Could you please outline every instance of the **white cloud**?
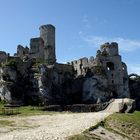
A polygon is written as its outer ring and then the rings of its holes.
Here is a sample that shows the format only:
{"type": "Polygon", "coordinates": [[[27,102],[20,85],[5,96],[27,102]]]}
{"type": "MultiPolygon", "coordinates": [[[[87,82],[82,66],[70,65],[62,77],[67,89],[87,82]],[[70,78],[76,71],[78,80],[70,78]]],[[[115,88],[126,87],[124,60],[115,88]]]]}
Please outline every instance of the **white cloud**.
{"type": "Polygon", "coordinates": [[[91,28],[92,27],[89,20],[87,15],[84,15],[82,19],[82,21],[84,24],[86,28],[91,28]]]}
{"type": "Polygon", "coordinates": [[[86,35],[82,32],[79,32],[80,37],[91,46],[94,47],[99,48],[100,45],[105,43],[108,42],[117,42],[119,45],[119,49],[122,51],[128,51],[126,52],[133,51],[139,49],[140,49],[140,40],[136,40],[121,38],[122,37],[109,38],[100,36],[96,36],[86,35]]]}
{"type": "Polygon", "coordinates": [[[113,40],[116,40],[116,43],[117,41],[120,47],[120,50],[125,51],[133,51],[139,49],[140,49],[140,40],[135,40],[127,39],[119,38],[117,38],[113,40]]]}
{"type": "MultiPolygon", "coordinates": [[[[86,37],[82,37],[84,40],[85,41],[90,44],[90,45],[94,47],[98,47],[102,44],[106,42],[107,42],[107,38],[98,36],[88,36],[86,37]]],[[[109,40],[108,39],[108,41],[109,41],[109,40]]]]}

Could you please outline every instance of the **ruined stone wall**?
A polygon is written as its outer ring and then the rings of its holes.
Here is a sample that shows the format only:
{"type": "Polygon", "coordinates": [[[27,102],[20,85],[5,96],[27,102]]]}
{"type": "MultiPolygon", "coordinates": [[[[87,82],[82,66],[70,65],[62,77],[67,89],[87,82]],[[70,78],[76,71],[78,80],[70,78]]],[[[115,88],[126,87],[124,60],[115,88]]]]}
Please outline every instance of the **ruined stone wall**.
{"type": "Polygon", "coordinates": [[[115,42],[110,43],[112,44],[106,43],[102,45],[101,45],[100,49],[101,47],[101,52],[104,53],[106,52],[109,56],[114,56],[118,55],[118,44],[115,42]]]}
{"type": "Polygon", "coordinates": [[[8,56],[7,59],[6,65],[7,64],[11,62],[15,62],[22,63],[22,59],[20,57],[12,56],[8,56]]]}
{"type": "Polygon", "coordinates": [[[44,57],[44,40],[43,42],[42,38],[32,38],[30,41],[30,50],[29,57],[32,58],[42,59],[43,61],[44,57]]]}
{"type": "Polygon", "coordinates": [[[9,55],[5,53],[7,52],[0,51],[0,63],[5,63],[8,56],[9,55]]]}
{"type": "MultiPolygon", "coordinates": [[[[107,79],[108,90],[109,88],[111,90],[114,97],[129,97],[128,79],[127,68],[125,64],[123,63],[122,62],[121,57],[118,53],[118,44],[114,42],[110,44],[108,43],[104,43],[106,44],[101,45],[101,50],[97,50],[96,58],[91,57],[88,61],[88,58],[83,58],[76,61],[76,60],[71,62],[70,64],[74,67],[74,69],[76,77],[80,76],[84,76],[87,75],[87,70],[93,73],[90,75],[94,75],[98,77],[102,75],[103,76],[105,76],[104,80],[101,81],[105,81],[106,77],[107,79]]],[[[98,92],[96,93],[100,95],[101,92],[98,92]]],[[[84,89],[89,89],[84,86],[84,89]]],[[[89,79],[88,82],[90,81],[89,79]]],[[[88,95],[87,93],[86,95],[88,95]]],[[[92,86],[92,83],[91,84],[92,86]]],[[[90,94],[90,91],[89,92],[90,94]]]]}
{"type": "Polygon", "coordinates": [[[101,59],[105,70],[108,77],[109,81],[108,80],[109,85],[119,84],[123,84],[122,68],[121,57],[119,56],[110,56],[106,57],[102,57],[102,59],[101,59]]]}
{"type": "Polygon", "coordinates": [[[55,67],[59,72],[69,72],[72,76],[73,74],[73,67],[71,65],[65,64],[57,63],[56,62],[55,67]]]}
{"type": "Polygon", "coordinates": [[[118,94],[115,96],[120,97],[128,97],[129,95],[128,85],[128,81],[127,76],[128,78],[127,69],[125,65],[122,65],[122,62],[121,57],[118,53],[118,44],[113,42],[114,43],[108,44],[110,43],[106,43],[103,45],[101,45],[101,55],[97,57],[101,58],[100,59],[105,70],[106,74],[108,78],[108,83],[110,88],[115,91],[113,92],[117,92],[113,94],[118,94]]]}
{"type": "Polygon", "coordinates": [[[63,64],[57,63],[54,65],[53,74],[53,80],[54,80],[56,84],[60,84],[64,83],[66,79],[72,79],[74,74],[73,73],[74,71],[72,66],[70,65],[63,64]]]}
{"type": "Polygon", "coordinates": [[[55,49],[55,27],[53,25],[47,24],[49,25],[44,25],[39,28],[40,30],[40,37],[36,38],[32,38],[30,41],[30,50],[28,47],[24,48],[23,46],[19,45],[18,45],[17,49],[17,53],[14,55],[21,58],[22,60],[26,58],[36,58],[36,59],[41,61],[42,62],[46,62],[46,64],[50,65],[55,64],[56,60],[55,49]]]}
{"type": "Polygon", "coordinates": [[[24,57],[29,55],[29,48],[27,47],[24,48],[22,45],[18,45],[17,48],[17,52],[16,56],[21,58],[22,60],[24,57]]]}
{"type": "Polygon", "coordinates": [[[72,61],[70,64],[74,67],[75,75],[76,77],[81,75],[85,76],[86,74],[88,66],[89,68],[89,63],[88,58],[84,57],[85,58],[82,58],[78,60],[72,61]]]}

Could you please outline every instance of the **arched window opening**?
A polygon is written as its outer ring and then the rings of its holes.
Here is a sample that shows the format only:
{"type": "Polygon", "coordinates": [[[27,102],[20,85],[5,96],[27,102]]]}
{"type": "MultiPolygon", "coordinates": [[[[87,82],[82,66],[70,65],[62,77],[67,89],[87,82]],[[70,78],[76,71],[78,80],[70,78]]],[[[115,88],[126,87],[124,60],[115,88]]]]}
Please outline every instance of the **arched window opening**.
{"type": "Polygon", "coordinates": [[[107,70],[114,70],[114,63],[110,62],[108,62],[106,66],[107,68],[107,70]]]}

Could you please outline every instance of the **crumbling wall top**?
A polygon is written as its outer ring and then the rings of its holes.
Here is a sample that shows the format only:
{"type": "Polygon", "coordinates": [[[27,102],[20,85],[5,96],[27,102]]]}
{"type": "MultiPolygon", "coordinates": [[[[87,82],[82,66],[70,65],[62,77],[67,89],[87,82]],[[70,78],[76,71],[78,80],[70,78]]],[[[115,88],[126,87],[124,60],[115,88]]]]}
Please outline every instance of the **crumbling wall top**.
{"type": "Polygon", "coordinates": [[[101,44],[101,48],[100,46],[101,50],[105,48],[110,48],[115,47],[113,48],[118,47],[118,43],[114,42],[109,43],[108,41],[107,43],[106,43],[102,45],[101,44]]]}
{"type": "Polygon", "coordinates": [[[39,27],[39,31],[40,30],[44,29],[43,30],[50,28],[54,28],[56,27],[51,24],[46,24],[48,25],[42,25],[39,27]]]}
{"type": "Polygon", "coordinates": [[[101,52],[101,53],[105,52],[106,54],[106,55],[110,56],[114,56],[118,55],[118,43],[115,42],[109,43],[108,42],[100,46],[101,52]]]}

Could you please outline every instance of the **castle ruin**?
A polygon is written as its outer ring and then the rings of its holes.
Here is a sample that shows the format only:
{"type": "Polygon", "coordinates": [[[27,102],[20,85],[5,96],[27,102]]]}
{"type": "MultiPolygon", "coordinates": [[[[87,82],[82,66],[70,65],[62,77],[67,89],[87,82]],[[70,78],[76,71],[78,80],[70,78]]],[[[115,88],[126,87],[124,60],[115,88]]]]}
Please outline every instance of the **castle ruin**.
{"type": "Polygon", "coordinates": [[[10,56],[6,53],[1,51],[0,54],[0,73],[1,77],[0,98],[10,100],[17,100],[16,97],[17,92],[22,91],[18,98],[22,102],[28,98],[34,100],[37,96],[49,104],[62,104],[85,103],[91,103],[104,102],[109,100],[112,98],[124,98],[130,96],[128,84],[128,76],[126,63],[122,62],[121,57],[118,50],[118,44],[115,42],[110,43],[106,43],[100,46],[100,50],[97,50],[96,57],[90,57],[89,59],[85,57],[78,60],[72,61],[65,64],[61,64],[56,62],[55,46],[55,26],[48,24],[50,25],[44,25],[40,27],[40,37],[30,39],[30,48],[19,45],[18,44],[17,51],[14,56],[10,56]],[[4,84],[3,85],[4,81],[10,82],[13,84],[4,84]],[[10,87],[18,87],[18,91],[13,91],[16,90],[10,87]],[[12,60],[12,66],[10,65],[12,60]],[[13,60],[14,62],[14,68],[13,65],[13,60]],[[7,96],[7,94],[11,94],[7,96]]]}

